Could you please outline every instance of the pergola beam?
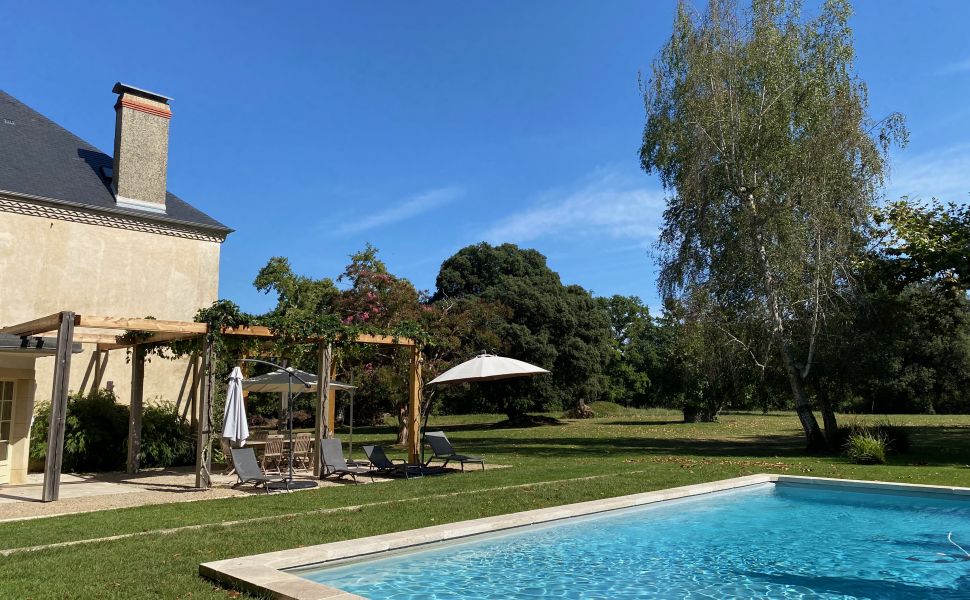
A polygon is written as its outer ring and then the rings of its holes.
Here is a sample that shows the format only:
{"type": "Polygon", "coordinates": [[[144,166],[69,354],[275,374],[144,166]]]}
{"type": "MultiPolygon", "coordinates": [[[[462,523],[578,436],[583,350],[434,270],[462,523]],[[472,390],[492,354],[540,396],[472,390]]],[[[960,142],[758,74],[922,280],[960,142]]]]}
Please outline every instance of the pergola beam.
{"type": "MultiPolygon", "coordinates": [[[[357,334],[352,341],[358,343],[412,347],[415,346],[415,341],[406,337],[397,337],[384,335],[362,334],[357,334]]],[[[265,326],[255,325],[251,326],[236,328],[224,328],[222,333],[226,335],[267,338],[272,338],[277,337],[270,328],[265,326]]],[[[312,337],[306,339],[305,342],[310,343],[324,342],[325,340],[321,338],[312,337]]]]}
{"type": "Polygon", "coordinates": [[[0,329],[0,333],[21,336],[32,336],[57,330],[59,329],[61,322],[61,313],[55,313],[55,314],[30,321],[5,327],[0,329]]]}
{"type": "Polygon", "coordinates": [[[119,329],[131,331],[177,333],[203,334],[208,332],[208,326],[204,323],[137,318],[91,316],[77,315],[76,320],[76,327],[99,329],[119,329]]]}
{"type": "Polygon", "coordinates": [[[74,341],[77,343],[88,344],[111,345],[117,345],[117,340],[118,336],[109,334],[75,332],[74,337],[74,341]]]}
{"type": "Polygon", "coordinates": [[[109,338],[113,341],[98,341],[98,349],[104,351],[127,348],[137,345],[147,345],[171,341],[193,338],[202,335],[197,333],[160,332],[135,342],[125,342],[119,341],[119,337],[109,338]]]}
{"type": "MultiPolygon", "coordinates": [[[[149,332],[157,334],[149,338],[137,341],[140,344],[149,344],[186,338],[208,333],[208,325],[204,323],[155,319],[77,315],[73,318],[75,328],[104,329],[149,332]]],[[[0,332],[20,336],[36,335],[57,330],[60,323],[60,313],[27,322],[4,327],[0,332]]],[[[362,333],[355,336],[352,341],[358,343],[410,347],[416,346],[416,342],[410,338],[362,333]]],[[[106,350],[129,347],[135,344],[119,342],[115,336],[85,333],[79,333],[74,336],[77,342],[102,344],[106,350]]],[[[237,328],[224,328],[222,333],[226,335],[271,338],[276,337],[269,327],[257,325],[237,328]]],[[[308,344],[327,341],[321,338],[311,337],[305,340],[308,344]]]]}

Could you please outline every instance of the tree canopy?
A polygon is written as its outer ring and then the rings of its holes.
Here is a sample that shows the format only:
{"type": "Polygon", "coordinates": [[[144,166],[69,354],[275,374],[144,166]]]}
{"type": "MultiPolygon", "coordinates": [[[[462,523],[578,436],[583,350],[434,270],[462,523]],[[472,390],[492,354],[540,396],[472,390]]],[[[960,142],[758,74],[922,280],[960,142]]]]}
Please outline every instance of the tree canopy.
{"type": "Polygon", "coordinates": [[[611,353],[609,323],[590,293],[578,286],[563,285],[558,275],[547,266],[545,257],[535,250],[526,250],[509,243],[498,246],[482,243],[462,249],[443,263],[437,278],[437,288],[431,303],[473,298],[502,306],[507,310],[505,318],[495,323],[495,332],[499,347],[476,349],[506,354],[550,370],[553,376],[490,384],[475,392],[485,395],[489,402],[513,417],[529,411],[557,409],[574,404],[580,399],[599,399],[605,391],[603,369],[611,353]]]}
{"type": "MultiPolygon", "coordinates": [[[[678,299],[689,311],[686,318],[722,332],[712,351],[720,352],[732,343],[741,346],[766,369],[776,364],[786,374],[799,418],[810,447],[824,443],[805,388],[822,330],[854,283],[850,275],[854,260],[864,248],[873,207],[883,179],[885,154],[891,141],[906,139],[898,114],[876,123],[869,117],[865,84],[855,75],[849,4],[841,0],[825,1],[817,18],[803,20],[800,1],[754,0],[745,12],[732,1],[712,0],[705,14],[695,14],[688,2],[680,2],[671,38],[655,62],[645,92],[647,118],[640,155],[643,169],[657,173],[669,194],[659,246],[661,251],[660,289],[666,299],[678,299]]],[[[827,411],[827,424],[834,426],[834,411],[827,411]]]]}

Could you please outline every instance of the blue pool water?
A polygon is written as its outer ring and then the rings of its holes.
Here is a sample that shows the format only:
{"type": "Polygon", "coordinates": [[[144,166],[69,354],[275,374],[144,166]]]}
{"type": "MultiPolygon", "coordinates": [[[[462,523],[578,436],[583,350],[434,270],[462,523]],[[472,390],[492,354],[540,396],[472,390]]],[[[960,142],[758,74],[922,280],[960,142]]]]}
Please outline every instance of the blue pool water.
{"type": "Polygon", "coordinates": [[[848,491],[791,484],[764,485],[555,523],[551,525],[308,572],[296,574],[373,600],[577,598],[588,599],[650,598],[722,599],[735,598],[812,599],[847,598],[921,600],[970,598],[970,560],[946,539],[948,533],[970,552],[970,499],[848,491]]]}

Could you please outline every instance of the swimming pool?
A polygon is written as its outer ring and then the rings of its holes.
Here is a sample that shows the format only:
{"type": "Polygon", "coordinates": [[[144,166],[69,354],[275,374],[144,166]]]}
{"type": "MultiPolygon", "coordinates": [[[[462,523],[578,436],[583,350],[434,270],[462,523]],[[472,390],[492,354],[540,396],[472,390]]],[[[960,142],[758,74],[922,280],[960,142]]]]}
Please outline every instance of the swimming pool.
{"type": "MultiPolygon", "coordinates": [[[[387,548],[408,548],[395,554],[382,553],[345,563],[290,567],[278,562],[279,574],[373,600],[403,600],[461,598],[502,599],[543,598],[900,598],[905,599],[970,598],[970,557],[947,538],[970,549],[970,496],[933,489],[925,492],[917,486],[840,485],[793,477],[765,476],[775,483],[748,481],[734,488],[503,531],[420,547],[390,543],[387,548]]],[[[361,555],[372,551],[365,539],[358,542],[361,555]]]]}

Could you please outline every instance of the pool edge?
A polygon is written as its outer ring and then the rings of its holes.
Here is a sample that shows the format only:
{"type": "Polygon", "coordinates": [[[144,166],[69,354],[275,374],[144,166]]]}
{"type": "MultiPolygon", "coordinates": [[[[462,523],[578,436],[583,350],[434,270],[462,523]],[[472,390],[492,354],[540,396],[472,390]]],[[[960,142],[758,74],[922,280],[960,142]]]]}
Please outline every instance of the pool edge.
{"type": "Polygon", "coordinates": [[[768,483],[798,483],[830,486],[897,491],[915,491],[944,495],[970,496],[970,488],[771,474],[758,474],[629,495],[532,510],[348,540],[204,563],[198,568],[201,576],[252,593],[282,600],[367,600],[359,596],[297,576],[284,570],[358,558],[365,558],[381,553],[448,541],[582,516],[768,483]]]}

